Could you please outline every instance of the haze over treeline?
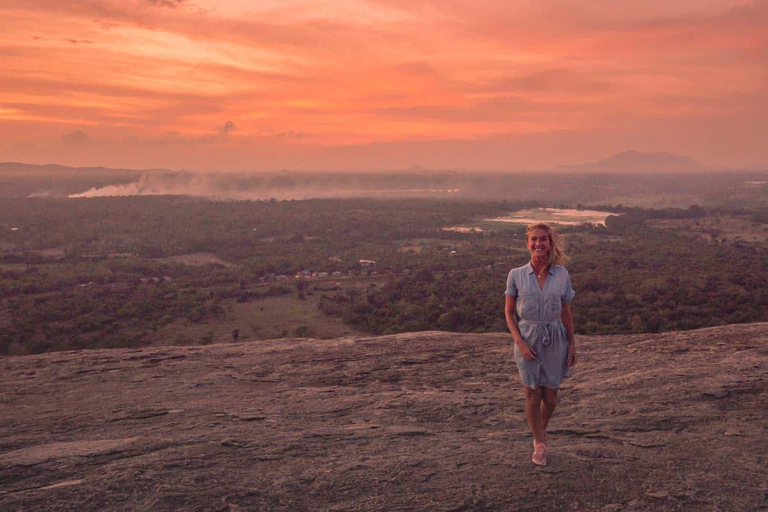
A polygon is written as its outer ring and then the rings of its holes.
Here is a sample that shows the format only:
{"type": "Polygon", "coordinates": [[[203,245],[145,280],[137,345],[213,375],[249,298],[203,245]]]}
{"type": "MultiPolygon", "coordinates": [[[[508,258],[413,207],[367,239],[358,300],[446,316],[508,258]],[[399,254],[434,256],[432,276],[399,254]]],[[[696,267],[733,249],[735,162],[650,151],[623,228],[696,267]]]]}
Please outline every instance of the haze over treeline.
{"type": "Polygon", "coordinates": [[[423,197],[503,200],[533,200],[566,203],[600,202],[618,204],[642,204],[646,206],[685,206],[716,201],[719,196],[750,195],[768,179],[768,172],[727,170],[709,168],[688,157],[666,153],[645,153],[626,151],[596,162],[556,167],[543,172],[521,170],[500,172],[458,169],[437,170],[415,167],[407,170],[367,172],[323,171],[238,172],[210,173],[162,169],[139,170],[100,168],[74,168],[58,165],[0,164],[0,197],[61,197],[78,198],[145,195],[182,195],[219,200],[249,200],[370,197],[378,198],[423,197]]]}

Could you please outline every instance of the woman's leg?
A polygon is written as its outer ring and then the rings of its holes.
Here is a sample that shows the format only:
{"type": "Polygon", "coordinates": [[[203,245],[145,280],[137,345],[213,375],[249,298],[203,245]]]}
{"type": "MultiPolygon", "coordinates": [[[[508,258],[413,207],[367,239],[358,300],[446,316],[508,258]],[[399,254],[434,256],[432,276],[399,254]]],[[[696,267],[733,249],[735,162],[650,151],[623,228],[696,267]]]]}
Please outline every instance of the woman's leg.
{"type": "Polygon", "coordinates": [[[558,399],[558,389],[547,388],[548,387],[540,387],[541,391],[541,399],[540,410],[544,433],[544,439],[546,442],[546,432],[548,424],[557,405],[558,399]]]}
{"type": "Polygon", "coordinates": [[[532,389],[526,386],[525,389],[526,404],[525,406],[526,414],[534,439],[535,444],[546,442],[545,435],[545,429],[542,417],[542,411],[544,407],[542,400],[542,391],[543,387],[532,389]]]}

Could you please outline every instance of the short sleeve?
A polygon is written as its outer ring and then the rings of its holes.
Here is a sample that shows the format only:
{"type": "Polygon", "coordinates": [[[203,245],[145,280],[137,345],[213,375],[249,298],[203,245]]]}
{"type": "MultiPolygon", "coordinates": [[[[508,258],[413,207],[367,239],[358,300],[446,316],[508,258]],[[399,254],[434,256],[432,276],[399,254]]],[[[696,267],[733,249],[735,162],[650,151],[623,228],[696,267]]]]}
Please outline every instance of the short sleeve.
{"type": "Polygon", "coordinates": [[[562,296],[562,303],[565,304],[569,303],[575,295],[575,291],[573,290],[569,274],[566,271],[566,281],[565,290],[562,296]]]}
{"type": "Polygon", "coordinates": [[[518,296],[517,286],[514,279],[514,275],[512,271],[510,271],[507,281],[507,286],[506,290],[505,295],[514,298],[518,296]]]}

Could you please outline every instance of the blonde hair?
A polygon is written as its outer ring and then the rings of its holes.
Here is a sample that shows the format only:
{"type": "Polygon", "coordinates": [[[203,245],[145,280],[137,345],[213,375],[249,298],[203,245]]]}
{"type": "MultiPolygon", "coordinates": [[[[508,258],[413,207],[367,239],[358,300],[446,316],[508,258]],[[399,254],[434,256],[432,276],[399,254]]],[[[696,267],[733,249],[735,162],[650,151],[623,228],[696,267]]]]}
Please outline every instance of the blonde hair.
{"type": "Polygon", "coordinates": [[[558,235],[550,224],[543,222],[536,222],[528,225],[526,232],[526,242],[530,239],[530,235],[537,229],[542,229],[546,231],[550,241],[550,250],[548,258],[547,267],[551,268],[556,265],[563,265],[567,263],[570,258],[560,247],[560,240],[558,235]]]}

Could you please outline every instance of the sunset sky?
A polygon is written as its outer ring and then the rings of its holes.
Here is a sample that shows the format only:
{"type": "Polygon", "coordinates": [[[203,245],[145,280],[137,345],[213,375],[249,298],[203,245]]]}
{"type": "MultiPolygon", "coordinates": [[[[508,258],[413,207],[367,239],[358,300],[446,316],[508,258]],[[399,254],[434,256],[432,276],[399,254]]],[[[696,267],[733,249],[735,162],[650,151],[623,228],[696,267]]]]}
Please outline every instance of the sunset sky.
{"type": "Polygon", "coordinates": [[[690,156],[709,166],[768,169],[768,0],[509,0],[330,0],[323,2],[292,0],[0,0],[0,161],[140,168],[164,167],[203,170],[270,170],[289,169],[356,170],[403,169],[418,165],[436,169],[523,169],[599,160],[622,150],[667,151],[690,156]]]}

